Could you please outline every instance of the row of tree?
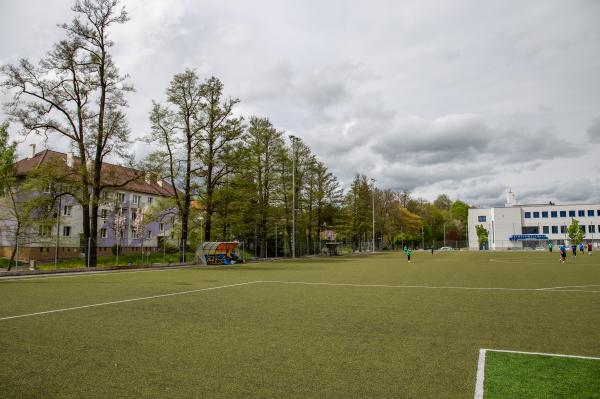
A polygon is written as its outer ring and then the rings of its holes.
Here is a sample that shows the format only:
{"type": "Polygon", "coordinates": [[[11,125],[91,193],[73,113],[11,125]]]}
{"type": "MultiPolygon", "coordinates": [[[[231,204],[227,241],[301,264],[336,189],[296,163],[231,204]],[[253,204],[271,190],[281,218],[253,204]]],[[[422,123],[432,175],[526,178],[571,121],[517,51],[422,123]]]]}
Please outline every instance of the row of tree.
{"type": "MultiPolygon", "coordinates": [[[[135,168],[140,171],[124,179],[106,179],[105,161],[107,157],[120,159],[124,164],[134,165],[134,155],[126,151],[130,146],[129,130],[124,109],[127,105],[125,94],[133,89],[126,76],[120,73],[112,57],[110,32],[114,26],[128,22],[128,15],[116,0],[78,0],[72,8],[76,15],[70,23],[61,25],[66,35],[35,65],[23,58],[17,65],[2,65],[2,86],[13,96],[5,111],[22,127],[24,135],[62,136],[68,140],[78,159],[77,165],[72,169],[68,191],[55,184],[47,197],[51,204],[63,195],[71,195],[83,208],[83,240],[90,243],[88,264],[95,267],[99,207],[105,192],[122,187],[148,174],[167,179],[177,189],[173,198],[162,205],[176,210],[182,249],[199,241],[239,239],[249,243],[258,256],[293,254],[299,247],[302,253],[318,253],[321,230],[336,230],[337,238],[361,249],[367,241],[385,247],[401,242],[426,243],[448,239],[458,241],[465,237],[468,205],[441,195],[434,203],[410,197],[410,193],[378,189],[362,175],[358,174],[345,194],[337,179],[302,140],[277,129],[267,118],[254,116],[244,119],[235,112],[238,99],[225,96],[223,84],[216,76],[203,80],[192,69],[174,76],[167,88],[165,102],[153,102],[149,119],[152,132],[142,139],[158,148],[135,168]]],[[[1,160],[6,163],[14,162],[14,149],[7,140],[1,160]]]]}

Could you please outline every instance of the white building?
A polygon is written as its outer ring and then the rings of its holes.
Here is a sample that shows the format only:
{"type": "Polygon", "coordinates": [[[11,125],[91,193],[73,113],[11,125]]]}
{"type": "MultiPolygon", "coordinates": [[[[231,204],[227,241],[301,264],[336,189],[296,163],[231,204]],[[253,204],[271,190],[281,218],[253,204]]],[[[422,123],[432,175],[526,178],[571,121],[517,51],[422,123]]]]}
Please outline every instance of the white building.
{"type": "Polygon", "coordinates": [[[592,242],[596,248],[600,246],[600,204],[579,204],[557,205],[553,203],[520,205],[516,203],[515,196],[510,190],[507,194],[507,201],[504,207],[484,208],[469,208],[468,219],[469,248],[473,250],[479,249],[478,237],[476,231],[476,226],[481,225],[489,232],[487,248],[494,250],[499,249],[514,249],[544,247],[549,241],[555,245],[564,243],[569,244],[567,229],[574,219],[578,221],[581,229],[585,232],[585,242],[592,242]]]}

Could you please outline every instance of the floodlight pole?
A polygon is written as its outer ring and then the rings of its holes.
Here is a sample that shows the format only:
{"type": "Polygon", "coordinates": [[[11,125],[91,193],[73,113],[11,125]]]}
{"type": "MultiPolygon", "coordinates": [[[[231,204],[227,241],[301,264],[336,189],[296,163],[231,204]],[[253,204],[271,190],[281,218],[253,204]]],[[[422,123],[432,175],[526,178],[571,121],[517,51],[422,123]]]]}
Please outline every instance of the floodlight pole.
{"type": "Polygon", "coordinates": [[[375,189],[375,185],[374,185],[376,180],[373,178],[371,178],[372,186],[372,251],[374,254],[375,250],[375,214],[374,201],[375,189]]]}
{"type": "Polygon", "coordinates": [[[292,249],[292,258],[295,258],[295,244],[296,246],[295,237],[296,234],[295,229],[295,215],[296,211],[295,198],[295,170],[296,164],[295,166],[296,156],[296,141],[299,139],[295,136],[290,134],[290,138],[292,141],[292,153],[293,157],[292,180],[292,235],[291,239],[292,249]]]}
{"type": "Polygon", "coordinates": [[[55,266],[55,269],[57,269],[58,256],[59,248],[59,243],[60,237],[59,233],[60,229],[60,222],[61,202],[61,198],[63,198],[59,196],[58,201],[58,209],[56,221],[56,228],[57,232],[56,235],[55,256],[54,262],[55,266]]]}

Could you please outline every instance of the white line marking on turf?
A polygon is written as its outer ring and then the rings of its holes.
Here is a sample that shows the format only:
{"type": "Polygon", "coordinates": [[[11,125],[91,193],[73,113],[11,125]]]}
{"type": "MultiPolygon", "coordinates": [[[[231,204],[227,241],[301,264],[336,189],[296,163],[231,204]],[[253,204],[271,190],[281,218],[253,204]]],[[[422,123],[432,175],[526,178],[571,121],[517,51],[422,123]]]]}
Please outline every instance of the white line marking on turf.
{"type": "Polygon", "coordinates": [[[80,306],[53,310],[21,315],[11,316],[0,318],[0,321],[45,314],[82,309],[100,306],[138,301],[157,298],[181,295],[198,292],[238,286],[262,283],[288,284],[307,285],[330,286],[357,287],[394,288],[425,289],[459,290],[492,291],[523,291],[564,292],[593,293],[600,294],[600,291],[576,290],[554,290],[546,288],[515,288],[493,287],[472,287],[450,286],[401,285],[364,284],[344,283],[308,282],[294,281],[262,280],[254,281],[215,287],[211,287],[193,290],[172,293],[115,301],[80,306]]]}
{"type": "Polygon", "coordinates": [[[76,277],[87,276],[110,275],[119,274],[134,273],[151,272],[198,268],[199,269],[211,269],[229,267],[233,265],[199,266],[195,265],[183,265],[181,266],[174,266],[158,269],[146,269],[124,270],[104,270],[88,272],[68,272],[51,275],[38,276],[34,275],[10,276],[6,276],[0,277],[0,283],[5,282],[10,282],[57,278],[76,277]]]}
{"type": "Polygon", "coordinates": [[[532,355],[547,356],[551,357],[574,358],[583,359],[596,360],[600,360],[600,357],[585,356],[575,355],[557,354],[553,353],[531,352],[521,351],[508,350],[494,349],[482,349],[488,352],[512,353],[519,354],[532,355]]]}
{"type": "Polygon", "coordinates": [[[271,280],[257,281],[263,283],[293,284],[306,285],[342,286],[355,287],[368,287],[391,288],[441,289],[448,290],[468,290],[483,291],[487,290],[494,291],[537,291],[560,292],[577,292],[600,293],[600,291],[576,290],[562,290],[550,291],[546,288],[517,288],[495,287],[475,287],[453,286],[437,286],[415,285],[394,285],[372,284],[337,283],[315,282],[289,281],[271,280]]]}
{"type": "Polygon", "coordinates": [[[476,381],[475,394],[474,399],[483,399],[484,389],[484,379],[485,363],[486,349],[480,349],[479,353],[478,364],[477,368],[476,381]]]}
{"type": "Polygon", "coordinates": [[[567,288],[579,288],[596,287],[600,287],[600,285],[574,285],[572,286],[568,286],[554,287],[542,288],[539,290],[557,290],[567,288]]]}
{"type": "Polygon", "coordinates": [[[474,399],[483,399],[484,397],[485,366],[487,352],[513,353],[516,354],[533,355],[554,357],[582,359],[595,360],[600,360],[600,357],[583,356],[575,355],[556,354],[552,353],[532,352],[508,350],[494,349],[480,349],[479,354],[476,378],[475,394],[474,399]]]}
{"type": "Polygon", "coordinates": [[[94,304],[58,309],[52,310],[19,315],[0,318],[0,321],[21,318],[40,315],[76,310],[89,308],[109,305],[125,303],[145,300],[159,298],[175,296],[220,289],[248,285],[258,283],[256,281],[240,283],[199,289],[165,294],[136,298],[114,301],[94,304]]]}

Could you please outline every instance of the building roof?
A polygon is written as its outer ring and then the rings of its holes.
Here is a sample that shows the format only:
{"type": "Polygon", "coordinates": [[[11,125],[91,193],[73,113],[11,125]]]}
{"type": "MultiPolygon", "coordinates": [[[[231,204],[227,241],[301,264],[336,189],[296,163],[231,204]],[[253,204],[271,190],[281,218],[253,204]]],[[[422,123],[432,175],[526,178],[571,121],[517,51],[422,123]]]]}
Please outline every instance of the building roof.
{"type": "MultiPolygon", "coordinates": [[[[159,183],[147,182],[144,178],[143,172],[135,169],[104,162],[102,169],[102,178],[103,184],[121,185],[127,182],[124,186],[114,189],[120,189],[135,192],[167,197],[171,197],[175,195],[175,190],[172,185],[161,179],[162,187],[159,183]],[[126,182],[133,179],[134,181],[126,182]]],[[[33,169],[51,160],[61,162],[66,167],[67,154],[50,150],[45,150],[35,154],[33,157],[20,160],[16,163],[16,176],[25,176],[33,169]]],[[[74,163],[80,164],[80,159],[74,156],[74,163]]]]}

